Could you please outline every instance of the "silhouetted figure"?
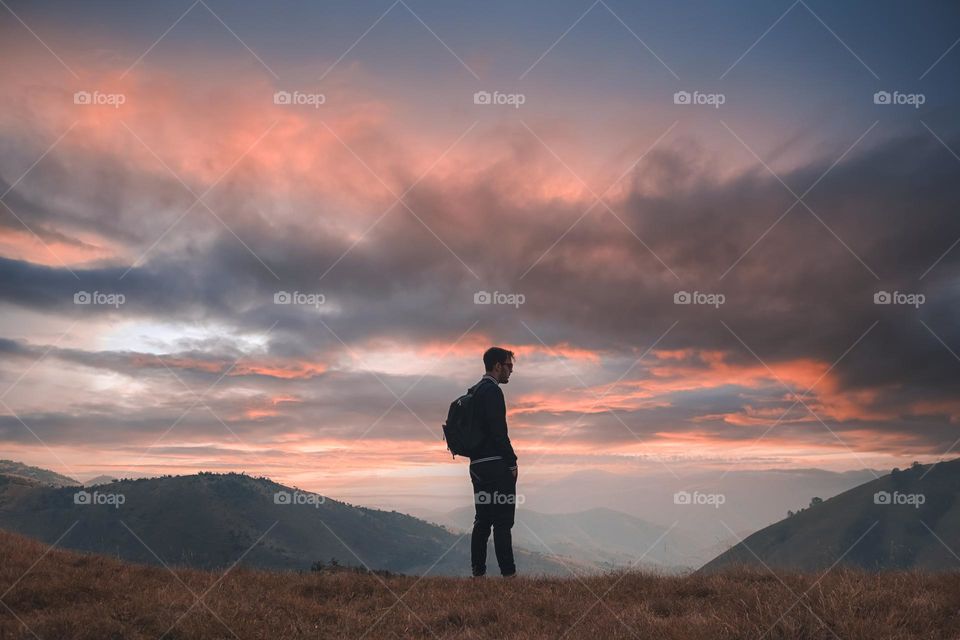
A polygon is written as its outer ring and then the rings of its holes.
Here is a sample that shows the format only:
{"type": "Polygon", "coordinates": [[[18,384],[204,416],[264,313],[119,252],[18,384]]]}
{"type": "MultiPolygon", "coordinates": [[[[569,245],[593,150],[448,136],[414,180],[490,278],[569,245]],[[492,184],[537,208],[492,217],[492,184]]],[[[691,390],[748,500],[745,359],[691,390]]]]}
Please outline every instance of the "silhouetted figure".
{"type": "Polygon", "coordinates": [[[475,424],[481,425],[486,437],[470,457],[470,473],[474,492],[475,517],[471,542],[472,574],[477,577],[485,575],[488,540],[492,526],[495,551],[501,574],[506,577],[515,575],[516,569],[513,555],[511,529],[514,523],[516,501],[517,459],[508,436],[504,395],[499,385],[507,384],[513,369],[514,353],[505,349],[491,346],[483,355],[486,373],[473,388],[474,399],[471,403],[475,424]]]}

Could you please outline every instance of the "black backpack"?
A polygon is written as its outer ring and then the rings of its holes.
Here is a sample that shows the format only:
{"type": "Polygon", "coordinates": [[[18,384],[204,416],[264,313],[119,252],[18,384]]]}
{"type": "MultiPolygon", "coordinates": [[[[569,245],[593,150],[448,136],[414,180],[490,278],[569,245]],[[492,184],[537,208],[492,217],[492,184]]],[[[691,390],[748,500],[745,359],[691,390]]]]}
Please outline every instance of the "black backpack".
{"type": "Polygon", "coordinates": [[[482,380],[464,394],[452,402],[449,408],[447,419],[443,427],[443,437],[447,444],[447,448],[455,458],[457,455],[468,457],[483,443],[486,433],[482,424],[474,424],[476,412],[472,402],[484,380],[482,380]]]}

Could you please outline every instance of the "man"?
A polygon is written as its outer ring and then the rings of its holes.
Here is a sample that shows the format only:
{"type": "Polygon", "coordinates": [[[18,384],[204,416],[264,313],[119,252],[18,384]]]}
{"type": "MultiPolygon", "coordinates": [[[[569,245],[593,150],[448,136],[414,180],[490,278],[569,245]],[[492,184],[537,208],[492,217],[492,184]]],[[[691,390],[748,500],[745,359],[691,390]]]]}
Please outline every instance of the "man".
{"type": "Polygon", "coordinates": [[[473,577],[485,576],[488,541],[492,526],[496,556],[502,577],[512,577],[516,572],[512,547],[511,529],[514,523],[516,501],[517,459],[508,436],[504,395],[499,385],[508,383],[513,370],[514,352],[498,347],[492,347],[484,353],[483,358],[486,373],[476,385],[471,405],[474,423],[480,425],[486,436],[481,444],[470,458],[470,471],[474,494],[475,516],[471,542],[471,560],[473,577]]]}

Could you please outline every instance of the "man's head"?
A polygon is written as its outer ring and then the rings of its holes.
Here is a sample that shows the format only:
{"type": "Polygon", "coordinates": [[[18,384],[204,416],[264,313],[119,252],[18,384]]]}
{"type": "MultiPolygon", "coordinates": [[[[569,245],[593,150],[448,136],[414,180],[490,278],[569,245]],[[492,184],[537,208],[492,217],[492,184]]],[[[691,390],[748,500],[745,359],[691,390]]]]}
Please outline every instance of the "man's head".
{"type": "Polygon", "coordinates": [[[513,370],[514,352],[498,347],[491,347],[484,353],[483,357],[486,373],[493,376],[501,384],[505,384],[509,382],[509,378],[513,370]]]}

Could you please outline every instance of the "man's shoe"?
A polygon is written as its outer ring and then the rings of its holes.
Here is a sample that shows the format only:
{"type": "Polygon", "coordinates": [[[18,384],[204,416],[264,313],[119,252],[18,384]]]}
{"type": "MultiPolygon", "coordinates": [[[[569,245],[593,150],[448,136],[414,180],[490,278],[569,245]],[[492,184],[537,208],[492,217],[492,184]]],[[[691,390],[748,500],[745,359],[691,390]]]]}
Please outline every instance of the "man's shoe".
{"type": "Polygon", "coordinates": [[[502,575],[503,578],[515,578],[517,575],[515,571],[514,573],[506,574],[502,575]]]}

